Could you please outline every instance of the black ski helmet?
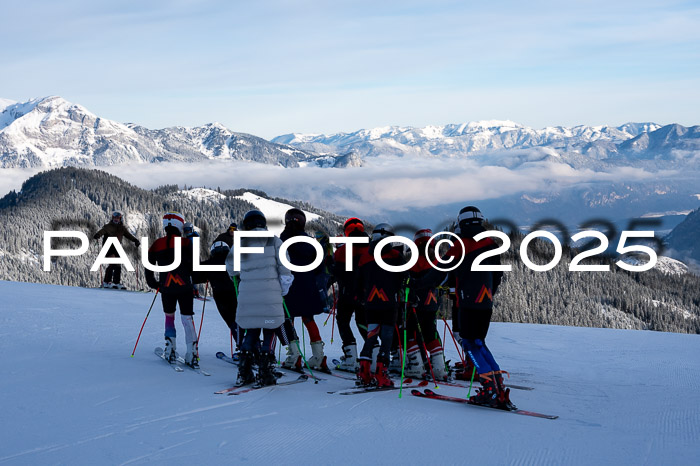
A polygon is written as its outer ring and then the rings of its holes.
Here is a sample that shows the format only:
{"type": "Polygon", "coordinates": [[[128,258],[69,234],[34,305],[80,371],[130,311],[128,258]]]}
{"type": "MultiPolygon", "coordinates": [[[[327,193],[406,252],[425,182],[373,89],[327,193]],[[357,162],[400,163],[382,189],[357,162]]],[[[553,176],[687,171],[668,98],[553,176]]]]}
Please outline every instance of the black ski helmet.
{"type": "Polygon", "coordinates": [[[468,206],[461,209],[458,216],[457,223],[462,231],[466,230],[468,225],[481,224],[484,220],[484,216],[478,208],[474,206],[468,206]]]}
{"type": "Polygon", "coordinates": [[[213,256],[221,254],[228,254],[230,249],[229,245],[223,241],[215,241],[212,245],[210,249],[210,253],[212,257],[213,256]]]}
{"type": "Polygon", "coordinates": [[[261,211],[257,210],[251,210],[246,213],[243,220],[243,230],[252,230],[256,228],[266,228],[267,224],[266,217],[261,211]]]}
{"type": "Polygon", "coordinates": [[[395,236],[394,231],[394,227],[387,223],[380,223],[373,228],[372,234],[372,238],[371,236],[372,241],[378,241],[384,238],[395,236]]]}
{"type": "Polygon", "coordinates": [[[296,224],[296,228],[300,230],[304,230],[306,222],[306,217],[303,211],[297,208],[292,208],[287,211],[285,215],[285,224],[288,225],[292,223],[296,224]]]}

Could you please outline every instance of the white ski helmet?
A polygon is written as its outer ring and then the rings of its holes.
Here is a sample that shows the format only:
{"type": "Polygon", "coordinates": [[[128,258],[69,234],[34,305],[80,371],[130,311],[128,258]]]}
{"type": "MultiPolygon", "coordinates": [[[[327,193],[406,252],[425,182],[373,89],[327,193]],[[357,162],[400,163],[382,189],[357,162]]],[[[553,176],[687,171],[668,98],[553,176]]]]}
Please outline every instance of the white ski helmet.
{"type": "Polygon", "coordinates": [[[177,228],[182,235],[184,227],[185,220],[184,222],[184,218],[181,213],[175,212],[169,212],[164,215],[162,220],[163,228],[165,229],[170,226],[177,228]]]}

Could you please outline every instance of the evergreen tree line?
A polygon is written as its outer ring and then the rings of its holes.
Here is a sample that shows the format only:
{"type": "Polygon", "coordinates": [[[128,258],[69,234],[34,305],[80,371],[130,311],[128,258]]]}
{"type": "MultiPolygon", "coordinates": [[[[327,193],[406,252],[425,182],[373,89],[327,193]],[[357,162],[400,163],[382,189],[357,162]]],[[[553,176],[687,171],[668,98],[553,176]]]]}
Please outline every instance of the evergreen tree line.
{"type": "MultiPolygon", "coordinates": [[[[3,225],[0,249],[0,279],[7,280],[89,287],[97,287],[101,282],[100,271],[89,271],[103,244],[91,238],[105,224],[109,222],[113,210],[123,213],[123,222],[137,238],[147,236],[150,242],[163,235],[161,219],[166,211],[182,212],[186,220],[193,223],[201,235],[201,259],[208,257],[210,244],[218,234],[225,231],[231,222],[241,224],[244,214],[256,206],[235,197],[249,190],[223,191],[226,198],[219,201],[196,200],[179,193],[178,185],[165,185],[153,190],[144,190],[105,172],[68,167],[42,172],[24,182],[20,192],[12,192],[0,199],[0,221],[3,225]],[[91,242],[89,251],[80,257],[60,257],[53,260],[50,272],[43,272],[43,239],[45,230],[78,230],[86,233],[91,242]]],[[[123,270],[121,282],[130,289],[146,288],[139,252],[130,241],[123,239],[122,244],[138,274],[123,270]]],[[[345,220],[335,215],[320,211],[323,218],[308,223],[309,230],[321,229],[333,235],[338,234],[338,227],[345,220]]],[[[78,248],[79,241],[54,240],[53,248],[78,248]]],[[[254,191],[258,195],[269,198],[264,192],[254,191]]],[[[289,204],[301,204],[278,199],[289,204]]],[[[278,222],[282,219],[269,219],[278,222]]]]}
{"type": "MultiPolygon", "coordinates": [[[[247,191],[269,198],[264,192],[245,189],[219,191],[227,197],[219,202],[194,200],[180,193],[177,185],[165,185],[153,190],[141,189],[105,172],[74,168],[61,168],[38,174],[25,182],[20,192],[12,192],[0,199],[0,220],[3,226],[0,248],[0,279],[6,280],[89,287],[97,287],[101,280],[99,271],[89,271],[101,247],[91,236],[109,220],[112,211],[121,211],[126,224],[137,237],[147,236],[150,242],[162,235],[161,217],[165,211],[179,211],[200,230],[201,238],[201,257],[206,259],[211,241],[233,221],[241,224],[243,215],[255,206],[236,197],[247,191]],[[53,260],[51,272],[44,272],[42,255],[44,230],[83,230],[91,240],[89,252],[79,257],[62,257],[53,260]]],[[[570,272],[567,265],[579,251],[565,247],[560,265],[546,272],[535,272],[525,266],[517,253],[522,236],[515,234],[509,252],[501,256],[502,263],[512,264],[513,270],[505,273],[503,284],[495,298],[494,320],[576,326],[642,329],[700,334],[700,278],[692,274],[670,275],[654,269],[639,273],[627,272],[614,265],[614,259],[602,257],[590,258],[583,263],[610,263],[610,272],[570,272]]],[[[339,235],[339,227],[345,219],[302,202],[271,198],[321,215],[322,219],[308,223],[308,232],[321,229],[332,235],[339,235]]],[[[138,273],[122,272],[122,282],[130,289],[146,288],[139,253],[130,241],[124,240],[123,246],[138,273]]],[[[537,239],[529,245],[530,257],[537,263],[547,263],[554,253],[551,243],[537,239]]],[[[450,317],[448,300],[443,298],[443,315],[450,317]]],[[[77,242],[64,242],[53,247],[77,247],[77,242]]]]}

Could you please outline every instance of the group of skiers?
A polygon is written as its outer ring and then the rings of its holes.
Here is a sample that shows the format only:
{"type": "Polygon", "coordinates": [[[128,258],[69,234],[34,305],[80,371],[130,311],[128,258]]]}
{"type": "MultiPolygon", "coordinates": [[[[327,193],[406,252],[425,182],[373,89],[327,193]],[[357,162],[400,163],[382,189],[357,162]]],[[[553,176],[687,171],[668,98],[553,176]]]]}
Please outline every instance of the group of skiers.
{"type": "MultiPolygon", "coordinates": [[[[325,372],[330,371],[315,316],[330,311],[328,289],[337,290],[335,312],[344,355],[333,369],[356,373],[358,386],[393,387],[390,372],[402,372],[408,377],[447,380],[450,375],[444,356],[443,345],[436,328],[440,288],[453,290],[453,323],[457,337],[469,358],[467,377],[479,382],[481,387],[470,401],[513,410],[501,370],[485,343],[493,308],[493,297],[501,282],[502,272],[472,271],[472,263],[478,255],[497,246],[491,238],[475,241],[472,237],[484,231],[484,217],[477,207],[467,206],[460,211],[454,230],[461,238],[440,259],[426,246],[433,233],[428,229],[419,230],[413,237],[420,256],[407,272],[391,272],[375,261],[375,250],[380,240],[395,236],[394,227],[382,222],[367,233],[362,219],[350,218],[343,224],[343,235],[348,238],[368,238],[369,242],[352,244],[352,255],[342,243],[334,252],[325,233],[319,232],[315,235],[324,252],[323,262],[313,270],[304,272],[290,271],[279,257],[283,241],[306,234],[306,217],[302,209],[292,208],[286,212],[284,230],[279,237],[241,237],[241,247],[258,248],[255,254],[240,254],[240,270],[234,270],[233,238],[239,228],[235,222],[213,241],[205,265],[226,265],[226,271],[210,272],[192,271],[192,242],[186,236],[196,232],[180,213],[170,212],[163,216],[164,236],[153,242],[148,253],[149,263],[156,265],[171,265],[175,255],[175,237],[181,236],[180,266],[157,276],[146,268],[148,286],[159,290],[165,315],[165,359],[176,359],[175,310],[179,306],[187,346],[185,364],[198,368],[198,343],[193,320],[193,285],[209,282],[218,311],[228,326],[240,352],[237,386],[255,383],[262,386],[276,384],[274,348],[277,339],[287,347],[286,358],[279,364],[284,368],[303,371],[304,367],[325,372]],[[312,355],[305,360],[294,325],[298,316],[309,334],[312,355]],[[450,258],[460,259],[465,258],[452,272],[443,272],[432,267],[450,258]],[[364,342],[360,352],[351,326],[352,316],[364,342]]],[[[285,252],[288,261],[297,266],[310,265],[316,257],[316,248],[305,242],[295,242],[285,252]]],[[[382,247],[381,260],[391,266],[405,265],[409,261],[402,245],[395,243],[382,247]]],[[[260,210],[251,210],[243,217],[243,231],[267,231],[267,219],[260,210]]],[[[499,264],[498,256],[491,256],[483,264],[499,264]]],[[[134,237],[120,231],[123,237],[134,237]]]]}

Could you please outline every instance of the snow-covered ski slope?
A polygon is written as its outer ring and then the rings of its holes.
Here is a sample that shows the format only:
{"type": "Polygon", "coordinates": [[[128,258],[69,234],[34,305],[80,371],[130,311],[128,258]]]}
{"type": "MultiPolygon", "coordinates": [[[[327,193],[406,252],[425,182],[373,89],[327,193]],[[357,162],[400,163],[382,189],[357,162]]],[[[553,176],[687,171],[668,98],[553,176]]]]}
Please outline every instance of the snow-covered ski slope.
{"type": "MultiPolygon", "coordinates": [[[[513,391],[512,398],[519,408],[561,416],[556,420],[545,420],[413,397],[408,392],[399,400],[397,391],[351,396],[329,395],[326,391],[350,388],[353,382],[325,375],[325,381],[258,390],[237,396],[213,394],[235,382],[235,367],[215,358],[215,352],[229,350],[229,335],[212,302],[207,302],[200,346],[202,367],[213,374],[207,378],[188,370],[177,374],[153,354],[154,347],[162,345],[163,317],[159,297],[147,322],[134,358],[129,355],[154,294],[6,282],[0,282],[0,348],[3,356],[0,372],[0,464],[392,464],[563,464],[675,464],[697,464],[700,445],[700,336],[651,332],[493,323],[487,342],[504,369],[512,371],[511,383],[534,386],[533,391],[513,391]]],[[[330,345],[331,321],[323,328],[327,354],[336,358],[342,353],[336,328],[334,344],[330,345]]],[[[461,388],[441,387],[437,392],[458,396],[467,394],[461,388]]],[[[178,346],[184,349],[184,332],[177,318],[178,346]]],[[[458,358],[450,339],[446,345],[449,359],[458,358]]],[[[202,302],[195,301],[197,327],[201,318],[202,302]]]]}

